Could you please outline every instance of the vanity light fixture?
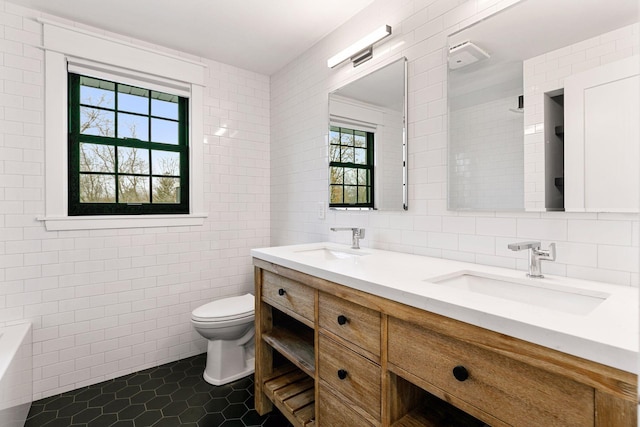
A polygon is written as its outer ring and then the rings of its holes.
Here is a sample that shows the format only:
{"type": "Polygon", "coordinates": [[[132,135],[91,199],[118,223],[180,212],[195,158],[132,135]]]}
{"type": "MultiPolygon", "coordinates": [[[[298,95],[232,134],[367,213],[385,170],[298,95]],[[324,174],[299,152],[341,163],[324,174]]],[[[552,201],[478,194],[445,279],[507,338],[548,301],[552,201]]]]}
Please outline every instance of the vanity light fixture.
{"type": "Polygon", "coordinates": [[[353,63],[355,67],[372,58],[372,49],[373,45],[391,34],[393,29],[388,25],[383,25],[371,33],[329,59],[328,59],[327,64],[329,68],[333,68],[350,59],[353,63]]]}

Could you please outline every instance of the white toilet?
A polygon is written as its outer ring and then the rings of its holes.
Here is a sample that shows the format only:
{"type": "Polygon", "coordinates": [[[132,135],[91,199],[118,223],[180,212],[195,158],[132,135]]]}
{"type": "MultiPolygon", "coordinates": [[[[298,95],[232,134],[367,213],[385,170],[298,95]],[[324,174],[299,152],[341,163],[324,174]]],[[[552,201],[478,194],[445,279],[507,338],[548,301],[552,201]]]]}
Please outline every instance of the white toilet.
{"type": "Polygon", "coordinates": [[[203,377],[209,383],[215,385],[222,385],[236,380],[253,373],[255,369],[254,346],[253,340],[255,333],[254,319],[255,299],[252,293],[240,296],[219,299],[196,308],[192,313],[191,321],[198,333],[208,340],[207,362],[203,377]]]}

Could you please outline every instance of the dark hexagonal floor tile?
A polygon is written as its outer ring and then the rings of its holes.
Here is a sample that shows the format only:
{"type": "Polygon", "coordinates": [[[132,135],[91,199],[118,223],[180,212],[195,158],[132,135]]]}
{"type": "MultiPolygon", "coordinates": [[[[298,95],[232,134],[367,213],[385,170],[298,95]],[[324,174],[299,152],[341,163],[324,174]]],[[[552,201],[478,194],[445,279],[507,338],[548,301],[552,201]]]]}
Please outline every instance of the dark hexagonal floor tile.
{"type": "Polygon", "coordinates": [[[175,390],[170,396],[172,400],[177,401],[182,400],[186,400],[192,396],[196,393],[194,389],[191,387],[186,388],[180,387],[175,390]]]}
{"type": "Polygon", "coordinates": [[[177,401],[171,403],[163,408],[162,407],[162,412],[164,416],[177,416],[179,415],[188,408],[186,402],[182,401],[177,401]]]}
{"type": "Polygon", "coordinates": [[[210,395],[207,393],[197,393],[189,397],[186,401],[188,406],[191,407],[204,407],[211,399],[210,395]]]}
{"type": "Polygon", "coordinates": [[[93,408],[89,408],[82,410],[84,411],[79,412],[72,417],[72,422],[81,424],[86,423],[93,420],[102,414],[102,409],[95,407],[93,408]]]}
{"type": "Polygon", "coordinates": [[[182,424],[196,422],[200,419],[206,415],[206,411],[201,407],[193,407],[187,409],[180,414],[179,418],[182,424]]]}
{"type": "Polygon", "coordinates": [[[133,375],[131,378],[127,379],[127,384],[132,385],[139,385],[151,379],[151,376],[148,374],[141,374],[140,373],[133,375]]]}
{"type": "Polygon", "coordinates": [[[119,398],[128,398],[138,393],[141,389],[139,385],[130,385],[120,390],[115,394],[119,398]]]}
{"type": "Polygon", "coordinates": [[[42,427],[70,427],[72,423],[71,422],[71,417],[60,417],[46,423],[46,424],[42,425],[42,427]]]}
{"type": "Polygon", "coordinates": [[[247,407],[243,404],[231,404],[225,408],[222,413],[226,420],[233,419],[238,419],[242,417],[247,411],[247,407]]]}
{"type": "Polygon", "coordinates": [[[164,381],[160,378],[152,378],[147,381],[141,384],[141,389],[144,390],[154,390],[163,385],[164,385],[164,381]]]}
{"type": "Polygon", "coordinates": [[[212,399],[206,404],[205,409],[209,412],[222,412],[226,407],[230,405],[230,403],[225,399],[227,398],[215,398],[213,399],[212,399]]]}
{"type": "Polygon", "coordinates": [[[91,407],[101,407],[115,400],[115,393],[105,393],[99,395],[88,401],[88,406],[91,407]]]}
{"type": "Polygon", "coordinates": [[[178,417],[165,417],[159,421],[155,424],[153,424],[153,427],[173,427],[180,426],[180,421],[178,417]]]}
{"type": "Polygon", "coordinates": [[[233,390],[230,385],[222,385],[224,386],[215,387],[210,390],[210,393],[212,397],[225,397],[230,394],[233,390]]]}
{"type": "Polygon", "coordinates": [[[144,413],[146,409],[144,405],[140,404],[130,405],[126,407],[122,410],[118,412],[118,420],[132,420],[144,413]]]}
{"type": "Polygon", "coordinates": [[[247,390],[234,390],[233,392],[229,394],[226,398],[230,403],[242,403],[246,401],[251,395],[247,390]]]}
{"type": "Polygon", "coordinates": [[[148,390],[144,390],[130,397],[130,402],[134,404],[141,403],[145,403],[156,397],[154,391],[148,390]]]}
{"type": "Polygon", "coordinates": [[[243,427],[247,426],[278,427],[291,427],[287,420],[276,410],[261,418],[253,409],[254,380],[251,376],[223,386],[214,386],[205,382],[202,376],[206,362],[206,353],[195,357],[149,369],[129,375],[43,399],[32,404],[25,427],[199,427],[222,426],[243,427]]]}
{"type": "Polygon", "coordinates": [[[155,423],[162,419],[163,416],[161,410],[147,410],[133,420],[136,427],[146,427],[151,426],[155,423]]]}
{"type": "Polygon", "coordinates": [[[158,378],[162,379],[163,378],[171,373],[171,369],[167,367],[159,367],[148,374],[152,378],[158,378]]]}
{"type": "Polygon", "coordinates": [[[103,414],[93,420],[87,424],[87,427],[108,427],[115,423],[118,419],[117,418],[117,414],[103,414]]]}
{"type": "Polygon", "coordinates": [[[169,396],[165,395],[166,396],[159,396],[155,397],[146,403],[145,405],[148,410],[159,409],[160,409],[171,403],[171,400],[169,396]]]}
{"type": "Polygon", "coordinates": [[[178,385],[174,384],[163,384],[163,385],[155,389],[155,393],[158,395],[169,395],[176,391],[178,385]]]}
{"type": "Polygon", "coordinates": [[[54,399],[44,404],[45,411],[54,411],[59,410],[69,405],[74,402],[74,396],[58,396],[57,399],[54,399]]]}
{"type": "Polygon", "coordinates": [[[122,389],[127,386],[126,380],[116,379],[105,385],[102,389],[103,393],[113,392],[117,392],[117,391],[122,389]]]}
{"type": "Polygon", "coordinates": [[[122,410],[130,404],[129,400],[127,399],[116,399],[106,404],[103,408],[103,413],[116,413],[122,410]]]}
{"type": "Polygon", "coordinates": [[[199,421],[199,425],[202,426],[220,426],[225,420],[222,414],[218,412],[216,413],[211,413],[206,415],[202,418],[199,421]]]}
{"type": "Polygon", "coordinates": [[[88,402],[75,402],[66,406],[58,411],[58,417],[71,417],[76,414],[82,411],[88,407],[88,402]]]}
{"type": "Polygon", "coordinates": [[[178,381],[178,384],[181,388],[186,387],[190,387],[194,386],[200,382],[202,380],[198,377],[194,376],[188,376],[190,377],[185,377],[178,381]]]}
{"type": "Polygon", "coordinates": [[[94,398],[102,394],[103,393],[101,389],[97,388],[87,388],[87,389],[75,395],[75,401],[89,401],[94,398]]]}

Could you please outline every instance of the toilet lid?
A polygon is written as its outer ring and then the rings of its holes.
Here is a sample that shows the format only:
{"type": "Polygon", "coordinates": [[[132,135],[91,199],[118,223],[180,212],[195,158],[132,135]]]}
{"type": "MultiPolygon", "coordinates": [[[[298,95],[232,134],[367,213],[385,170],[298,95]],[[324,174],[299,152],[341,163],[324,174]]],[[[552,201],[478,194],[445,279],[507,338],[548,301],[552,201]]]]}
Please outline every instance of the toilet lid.
{"type": "Polygon", "coordinates": [[[255,303],[255,299],[253,295],[249,293],[241,296],[239,296],[219,299],[196,308],[192,313],[192,319],[198,321],[207,321],[211,322],[231,320],[250,316],[254,314],[255,303]]]}

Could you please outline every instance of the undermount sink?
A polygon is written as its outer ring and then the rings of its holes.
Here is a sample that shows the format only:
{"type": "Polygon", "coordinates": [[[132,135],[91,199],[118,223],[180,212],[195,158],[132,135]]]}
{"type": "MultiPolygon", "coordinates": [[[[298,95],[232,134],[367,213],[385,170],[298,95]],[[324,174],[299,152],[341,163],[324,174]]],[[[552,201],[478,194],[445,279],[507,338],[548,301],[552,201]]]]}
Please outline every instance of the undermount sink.
{"type": "Polygon", "coordinates": [[[368,255],[367,251],[362,253],[360,249],[346,249],[328,248],[324,247],[324,248],[311,249],[299,251],[296,253],[302,254],[306,256],[313,257],[320,259],[328,260],[347,259],[356,259],[362,256],[368,255]]]}
{"type": "Polygon", "coordinates": [[[559,285],[546,282],[539,279],[517,279],[469,271],[460,271],[455,273],[430,279],[427,281],[440,285],[464,290],[485,295],[537,306],[572,314],[586,315],[593,310],[611,295],[606,293],[559,285]]]}

